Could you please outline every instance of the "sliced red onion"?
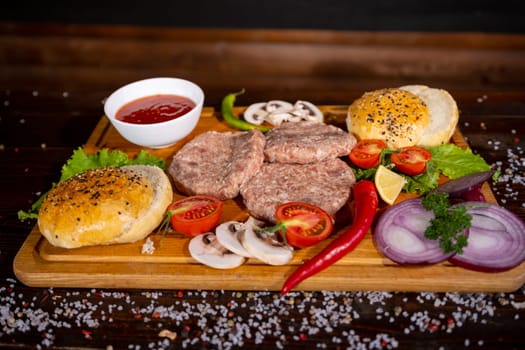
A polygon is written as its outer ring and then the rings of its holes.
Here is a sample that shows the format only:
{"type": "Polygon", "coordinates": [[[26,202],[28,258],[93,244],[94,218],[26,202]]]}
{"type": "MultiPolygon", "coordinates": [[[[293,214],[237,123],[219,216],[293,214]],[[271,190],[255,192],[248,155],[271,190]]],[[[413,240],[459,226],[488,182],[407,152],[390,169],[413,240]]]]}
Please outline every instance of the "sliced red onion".
{"type": "Polygon", "coordinates": [[[438,241],[428,239],[424,236],[424,232],[430,221],[434,216],[434,212],[425,210],[421,203],[421,199],[416,198],[404,201],[388,208],[384,212],[378,219],[373,234],[374,241],[378,250],[386,257],[399,264],[416,264],[420,265],[437,263],[449,259],[454,253],[445,253],[440,246],[438,241]]]}
{"type": "Polygon", "coordinates": [[[473,217],[469,233],[468,244],[463,250],[463,254],[457,254],[451,257],[449,261],[459,266],[477,271],[490,272],[496,272],[508,270],[520,264],[525,261],[525,224],[514,214],[506,209],[495,204],[475,202],[467,202],[459,204],[466,206],[469,214],[473,217]]]}
{"type": "Polygon", "coordinates": [[[465,192],[460,197],[466,201],[475,201],[486,202],[486,200],[485,196],[482,191],[481,185],[476,187],[475,187],[465,192]]]}
{"type": "Polygon", "coordinates": [[[443,193],[444,192],[449,193],[450,197],[461,198],[465,200],[478,200],[485,201],[485,198],[481,191],[481,185],[492,177],[494,173],[493,169],[485,172],[479,172],[468,175],[449,181],[438,186],[434,191],[443,193]]]}

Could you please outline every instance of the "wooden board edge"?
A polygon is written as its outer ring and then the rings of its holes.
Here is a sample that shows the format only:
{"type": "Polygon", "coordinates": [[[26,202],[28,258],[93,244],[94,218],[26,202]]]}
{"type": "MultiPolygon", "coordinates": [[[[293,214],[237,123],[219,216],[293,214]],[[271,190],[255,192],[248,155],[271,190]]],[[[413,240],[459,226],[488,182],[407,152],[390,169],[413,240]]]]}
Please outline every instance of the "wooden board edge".
{"type": "MultiPolygon", "coordinates": [[[[184,269],[179,268],[181,264],[154,264],[143,262],[122,262],[109,264],[105,262],[85,262],[80,265],[75,263],[44,261],[35,249],[42,238],[38,232],[32,232],[25,241],[14,260],[13,267],[16,277],[24,284],[33,287],[52,287],[119,288],[142,289],[146,288],[167,289],[193,289],[202,284],[202,279],[206,280],[206,289],[231,290],[265,290],[278,291],[286,278],[296,266],[259,266],[265,273],[255,275],[249,272],[253,266],[245,265],[233,270],[216,270],[197,263],[186,264],[184,269]]],[[[437,265],[408,267],[396,265],[372,266],[354,265],[334,265],[300,283],[295,290],[312,291],[330,290],[339,291],[356,291],[360,290],[418,292],[511,292],[520,288],[525,282],[525,262],[510,270],[496,273],[477,272],[450,265],[437,265]],[[382,278],[385,274],[389,276],[391,283],[387,282],[382,278]]]]}

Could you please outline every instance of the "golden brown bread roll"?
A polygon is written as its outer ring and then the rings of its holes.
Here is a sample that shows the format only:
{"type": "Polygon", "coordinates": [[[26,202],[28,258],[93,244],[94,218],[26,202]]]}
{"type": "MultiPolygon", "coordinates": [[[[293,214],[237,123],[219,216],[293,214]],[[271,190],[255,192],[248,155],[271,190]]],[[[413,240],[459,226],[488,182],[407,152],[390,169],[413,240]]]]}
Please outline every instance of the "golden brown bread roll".
{"type": "Polygon", "coordinates": [[[60,183],[48,193],[39,211],[38,224],[40,231],[52,245],[65,248],[75,248],[85,246],[135,242],[146,237],[160,224],[164,217],[167,206],[171,203],[173,196],[172,188],[169,179],[162,169],[154,166],[140,165],[134,165],[117,168],[101,168],[86,171],[60,183]]]}
{"type": "Polygon", "coordinates": [[[444,90],[432,88],[422,85],[410,85],[397,88],[388,88],[367,92],[348,107],[347,124],[348,131],[353,133],[359,139],[380,139],[385,140],[389,148],[396,149],[414,145],[429,147],[449,142],[458,122],[459,115],[456,103],[450,94],[444,90]]]}
{"type": "Polygon", "coordinates": [[[433,88],[423,85],[409,85],[400,87],[400,89],[411,92],[421,98],[428,106],[430,119],[429,123],[422,133],[419,142],[415,145],[426,147],[430,147],[448,143],[456,128],[459,118],[459,111],[456,102],[447,90],[433,88]]]}

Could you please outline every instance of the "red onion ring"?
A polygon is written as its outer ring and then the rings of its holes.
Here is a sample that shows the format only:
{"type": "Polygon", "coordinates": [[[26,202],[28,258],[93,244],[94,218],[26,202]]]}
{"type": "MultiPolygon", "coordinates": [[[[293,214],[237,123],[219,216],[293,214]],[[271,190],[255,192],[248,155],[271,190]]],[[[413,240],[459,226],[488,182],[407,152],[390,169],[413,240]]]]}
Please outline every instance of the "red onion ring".
{"type": "Polygon", "coordinates": [[[508,270],[516,266],[525,261],[525,224],[516,215],[504,208],[494,204],[475,202],[465,202],[458,205],[464,205],[467,209],[468,213],[472,216],[472,223],[469,232],[468,244],[463,250],[463,254],[457,254],[451,257],[449,261],[456,265],[473,270],[487,272],[496,272],[508,270]]]}
{"type": "Polygon", "coordinates": [[[376,247],[384,256],[399,264],[410,265],[414,264],[421,265],[438,263],[448,259],[455,253],[444,253],[437,240],[430,240],[424,236],[424,230],[429,226],[429,222],[434,216],[434,212],[425,210],[421,203],[420,198],[406,200],[386,209],[379,217],[373,232],[373,237],[376,247]]]}
{"type": "Polygon", "coordinates": [[[456,265],[471,270],[487,272],[498,272],[508,270],[524,262],[525,258],[525,225],[521,219],[506,209],[495,204],[477,201],[464,202],[456,205],[464,205],[472,218],[471,227],[467,230],[468,238],[468,243],[462,254],[444,253],[439,245],[438,241],[428,239],[424,236],[424,232],[430,221],[434,216],[433,212],[424,209],[420,198],[404,201],[385,210],[376,223],[373,236],[376,247],[384,256],[399,264],[410,265],[416,264],[420,265],[437,263],[446,260],[456,265]]]}

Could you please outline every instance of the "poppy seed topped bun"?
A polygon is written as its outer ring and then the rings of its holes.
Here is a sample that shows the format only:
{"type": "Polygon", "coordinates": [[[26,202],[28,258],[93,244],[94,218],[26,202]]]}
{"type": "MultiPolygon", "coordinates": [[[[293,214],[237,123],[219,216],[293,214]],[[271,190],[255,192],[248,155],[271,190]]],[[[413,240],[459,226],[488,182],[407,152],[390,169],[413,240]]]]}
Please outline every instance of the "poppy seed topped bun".
{"type": "Polygon", "coordinates": [[[173,196],[171,184],[163,170],[155,166],[139,165],[113,167],[94,169],[78,174],[60,183],[48,193],[39,211],[38,224],[40,231],[52,245],[65,248],[135,242],[146,237],[162,222],[167,206],[171,203],[173,196]]]}
{"type": "Polygon", "coordinates": [[[428,147],[448,143],[456,127],[459,115],[456,103],[449,93],[444,90],[431,88],[423,85],[410,85],[397,88],[388,88],[367,92],[348,107],[347,124],[348,131],[353,133],[359,139],[383,139],[391,149],[399,149],[410,146],[421,146],[428,147]]]}

